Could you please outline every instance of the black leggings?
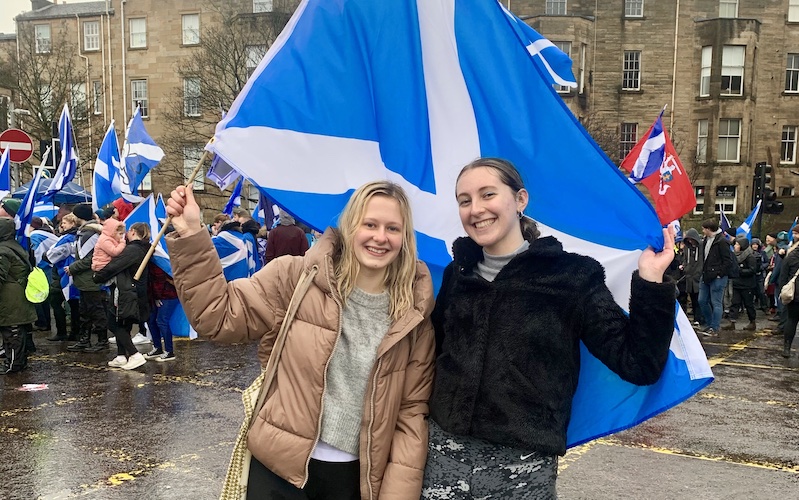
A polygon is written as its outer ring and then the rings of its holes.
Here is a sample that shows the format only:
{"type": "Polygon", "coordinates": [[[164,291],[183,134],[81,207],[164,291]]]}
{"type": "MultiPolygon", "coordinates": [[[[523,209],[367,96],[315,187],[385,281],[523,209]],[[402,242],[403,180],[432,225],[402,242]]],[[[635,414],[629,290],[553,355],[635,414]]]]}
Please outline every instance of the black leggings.
{"type": "Polygon", "coordinates": [[[311,459],[309,465],[309,477],[305,488],[301,489],[297,488],[287,481],[273,473],[253,457],[251,461],[250,468],[247,495],[247,500],[360,500],[360,470],[359,461],[349,462],[325,462],[311,459]]]}

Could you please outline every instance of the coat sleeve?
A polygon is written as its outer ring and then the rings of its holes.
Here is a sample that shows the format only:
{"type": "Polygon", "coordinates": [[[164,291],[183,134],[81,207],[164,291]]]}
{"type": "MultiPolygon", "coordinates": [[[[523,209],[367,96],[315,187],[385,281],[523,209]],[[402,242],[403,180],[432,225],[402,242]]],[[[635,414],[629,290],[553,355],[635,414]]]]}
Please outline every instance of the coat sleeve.
{"type": "Polygon", "coordinates": [[[442,353],[444,338],[444,329],[443,325],[444,317],[444,312],[448,303],[448,292],[453,274],[453,269],[454,263],[451,262],[444,270],[441,286],[439,291],[431,318],[435,333],[435,354],[437,358],[442,353]]]}
{"type": "Polygon", "coordinates": [[[144,255],[139,247],[130,245],[125,247],[119,255],[111,259],[109,263],[102,269],[94,273],[93,280],[97,283],[102,283],[107,281],[129,268],[134,266],[138,267],[143,259],[144,255]]]}
{"type": "Polygon", "coordinates": [[[181,237],[171,234],[166,237],[173,273],[175,287],[188,319],[199,335],[223,342],[239,342],[249,339],[258,339],[265,335],[275,335],[274,329],[277,319],[281,319],[285,311],[284,298],[281,290],[293,290],[302,271],[302,258],[275,259],[250,278],[243,278],[226,282],[219,257],[206,230],[187,237],[181,237]]]}
{"type": "Polygon", "coordinates": [[[604,271],[601,265],[594,262],[597,268],[590,278],[587,293],[581,298],[585,305],[577,307],[581,338],[590,352],[624,380],[637,385],[650,385],[658,381],[667,361],[675,320],[675,284],[670,280],[660,283],[649,282],[640,277],[636,270],[633,274],[628,318],[615,301],[604,280],[604,271]]]}
{"type": "Polygon", "coordinates": [[[69,266],[70,273],[74,275],[75,274],[91,269],[91,263],[93,255],[93,250],[81,259],[77,259],[71,264],[69,266]]]}
{"type": "Polygon", "coordinates": [[[4,252],[0,254],[0,284],[4,284],[11,280],[10,272],[12,263],[11,258],[4,252]]]}
{"type": "Polygon", "coordinates": [[[434,333],[431,321],[426,318],[418,328],[418,335],[406,369],[402,400],[392,441],[390,454],[383,478],[379,498],[383,500],[401,500],[420,497],[428,448],[428,419],[429,407],[428,402],[432,391],[435,345],[434,333]]]}

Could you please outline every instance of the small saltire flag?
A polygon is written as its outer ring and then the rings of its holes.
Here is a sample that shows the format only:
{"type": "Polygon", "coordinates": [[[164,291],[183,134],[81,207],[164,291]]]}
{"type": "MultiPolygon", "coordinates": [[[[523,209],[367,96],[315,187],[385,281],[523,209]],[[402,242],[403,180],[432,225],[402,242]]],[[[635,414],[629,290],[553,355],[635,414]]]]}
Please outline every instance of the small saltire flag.
{"type": "MultiPolygon", "coordinates": [[[[47,270],[52,268],[52,264],[43,258],[46,254],[55,244],[58,240],[60,238],[51,232],[40,230],[33,230],[30,234],[30,242],[35,260],[36,266],[41,268],[47,270]]],[[[50,277],[48,273],[48,278],[50,277]]]]}
{"type": "Polygon", "coordinates": [[[5,198],[9,194],[11,189],[10,176],[10,148],[6,148],[0,157],[0,199],[5,198]]]}
{"type": "Polygon", "coordinates": [[[690,212],[696,205],[695,192],[662,123],[663,109],[654,123],[621,163],[621,167],[628,171],[632,182],[640,182],[647,187],[652,197],[659,220],[664,226],[690,212]]]}
{"type": "Polygon", "coordinates": [[[122,183],[128,185],[132,194],[138,194],[138,187],[148,172],[164,158],[164,152],[146,132],[138,105],[129,123],[126,132],[126,139],[121,152],[127,183],[122,183]]]}
{"type": "Polygon", "coordinates": [[[46,253],[48,262],[51,262],[57,271],[63,295],[65,300],[70,300],[79,298],[79,290],[74,286],[72,276],[65,272],[65,268],[75,261],[75,247],[76,233],[70,232],[62,235],[52,247],[46,253]]]}
{"type": "Polygon", "coordinates": [[[250,264],[249,260],[250,256],[243,234],[241,232],[221,230],[218,234],[212,237],[212,240],[220,259],[224,275],[227,281],[250,276],[250,264]]]}
{"type": "MultiPolygon", "coordinates": [[[[498,2],[481,0],[303,0],[222,120],[208,148],[265,191],[278,204],[318,230],[333,224],[353,191],[365,182],[384,178],[398,183],[408,192],[413,208],[419,255],[437,277],[451,260],[448,250],[454,239],[463,233],[453,192],[461,167],[481,156],[502,156],[519,167],[533,201],[526,213],[538,221],[543,234],[556,236],[568,251],[591,255],[605,265],[608,285],[620,307],[628,308],[631,276],[641,252],[648,246],[663,248],[661,224],[654,209],[591,139],[551,86],[551,80],[518,34],[518,27],[498,2]],[[564,184],[578,190],[582,195],[564,205],[560,197],[564,184]],[[586,223],[586,212],[603,224],[586,223]]],[[[666,369],[658,383],[643,388],[623,381],[582,347],[580,376],[567,435],[569,447],[632,426],[683,401],[713,381],[705,354],[686,316],[680,308],[666,369]]]]}
{"type": "Polygon", "coordinates": [[[159,222],[163,224],[167,217],[166,209],[164,201],[162,196],[159,192],[156,202],[155,207],[155,213],[156,217],[159,221],[159,222]]]}
{"type": "Polygon", "coordinates": [[[788,232],[789,234],[792,232],[794,227],[796,227],[797,223],[798,221],[799,223],[799,216],[796,216],[788,232]]]}
{"type": "Polygon", "coordinates": [[[42,197],[42,200],[50,200],[55,194],[66,186],[68,182],[71,182],[77,172],[78,162],[78,156],[75,147],[73,130],[68,107],[65,103],[60,117],[58,127],[59,138],[61,149],[61,158],[59,164],[47,190],[42,197]]]}
{"type": "Polygon", "coordinates": [[[92,189],[92,199],[93,209],[96,210],[107,205],[122,196],[123,190],[123,184],[121,172],[121,164],[119,147],[115,129],[115,124],[113,119],[107,130],[99,150],[95,164],[92,189]]]}
{"type": "Polygon", "coordinates": [[[744,222],[737,228],[736,232],[736,236],[743,236],[751,241],[751,228],[754,224],[760,210],[762,202],[762,199],[757,201],[758,202],[744,222]]]}
{"type": "Polygon", "coordinates": [[[233,211],[236,207],[241,206],[241,194],[243,183],[244,178],[240,177],[238,182],[232,192],[230,197],[222,211],[222,213],[232,217],[233,211]]]}
{"type": "Polygon", "coordinates": [[[18,241],[24,248],[28,248],[28,231],[33,215],[35,205],[39,198],[38,193],[43,174],[47,170],[41,166],[37,171],[31,183],[28,191],[22,200],[20,208],[15,217],[17,231],[16,236],[18,241]]]}
{"type": "Polygon", "coordinates": [[[731,225],[726,215],[722,210],[720,213],[720,217],[719,226],[722,232],[727,232],[727,230],[731,228],[731,225]]]}

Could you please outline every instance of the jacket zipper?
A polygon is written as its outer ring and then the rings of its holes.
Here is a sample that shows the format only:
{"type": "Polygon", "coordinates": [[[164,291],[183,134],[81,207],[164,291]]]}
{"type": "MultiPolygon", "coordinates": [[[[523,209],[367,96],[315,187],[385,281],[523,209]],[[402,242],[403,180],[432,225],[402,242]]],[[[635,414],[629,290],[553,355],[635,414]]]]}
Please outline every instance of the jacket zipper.
{"type": "Polygon", "coordinates": [[[367,448],[366,452],[367,462],[367,481],[369,493],[369,497],[371,500],[374,496],[370,481],[372,464],[371,459],[371,452],[372,430],[375,419],[375,398],[377,379],[382,363],[382,358],[378,360],[377,366],[372,381],[372,388],[370,396],[370,417],[367,438],[367,448]]]}
{"type": "Polygon", "coordinates": [[[343,307],[333,291],[334,289],[330,280],[330,273],[326,272],[326,277],[331,294],[331,296],[337,305],[339,313],[338,316],[338,323],[336,339],[333,346],[330,356],[326,362],[324,367],[323,378],[323,384],[320,405],[320,411],[317,423],[317,431],[312,448],[306,460],[305,467],[305,476],[302,484],[300,488],[304,488],[307,484],[309,477],[309,466],[312,454],[321,436],[322,417],[324,409],[324,397],[326,386],[328,367],[334,353],[342,332],[342,321],[343,307]]]}

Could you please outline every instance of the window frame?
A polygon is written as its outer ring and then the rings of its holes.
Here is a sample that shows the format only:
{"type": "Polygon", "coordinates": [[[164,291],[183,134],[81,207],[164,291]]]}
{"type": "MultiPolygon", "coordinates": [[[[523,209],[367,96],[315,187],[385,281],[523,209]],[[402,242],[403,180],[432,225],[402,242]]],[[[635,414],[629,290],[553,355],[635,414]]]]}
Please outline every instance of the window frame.
{"type": "Polygon", "coordinates": [[[733,19],[738,17],[738,12],[739,4],[738,0],[719,0],[719,18],[731,18],[733,19]],[[731,15],[724,15],[729,13],[722,11],[725,6],[727,11],[731,8],[734,10],[732,17],[731,15]]]}
{"type": "Polygon", "coordinates": [[[248,76],[251,76],[267,52],[267,46],[263,44],[257,44],[255,45],[249,45],[245,46],[246,57],[245,60],[245,64],[248,76]]]}
{"type": "Polygon", "coordinates": [[[716,187],[716,195],[714,201],[714,214],[720,214],[722,210],[726,214],[737,214],[737,197],[739,193],[738,185],[720,185],[716,187]],[[724,196],[720,196],[720,191],[723,192],[731,191],[734,193],[732,197],[724,196]],[[726,206],[719,206],[724,205],[726,206]]]}
{"type": "Polygon", "coordinates": [[[273,12],[274,9],[273,0],[253,0],[253,13],[269,12],[273,12]]]}
{"type": "Polygon", "coordinates": [[[619,162],[623,161],[637,143],[638,139],[638,122],[621,122],[619,129],[619,162]]]}
{"type": "Polygon", "coordinates": [[[130,18],[128,23],[129,33],[128,41],[130,49],[145,49],[148,47],[147,42],[147,19],[144,17],[137,17],[135,18],[130,18]],[[143,31],[134,31],[134,22],[137,28],[140,21],[142,23],[143,31]]]}
{"type": "Polygon", "coordinates": [[[567,0],[546,0],[545,5],[545,11],[546,15],[567,15],[568,9],[567,0]]]}
{"type": "Polygon", "coordinates": [[[799,93],[799,53],[788,53],[786,56],[786,72],[784,93],[799,93]],[[796,88],[789,88],[794,87],[796,88]]]}
{"type": "Polygon", "coordinates": [[[713,45],[709,46],[704,46],[701,48],[700,65],[700,80],[699,97],[710,97],[710,87],[712,68],[713,45]]]}
{"type": "Polygon", "coordinates": [[[623,50],[623,56],[622,78],[621,89],[624,91],[640,91],[641,87],[642,50],[623,50]],[[627,57],[635,55],[637,60],[633,60],[627,57]],[[634,82],[635,86],[633,87],[629,86],[630,82],[634,82]]]}
{"type": "Polygon", "coordinates": [[[694,187],[696,202],[693,212],[694,215],[700,215],[704,213],[705,195],[706,190],[705,186],[695,185],[694,187]]]}
{"type": "Polygon", "coordinates": [[[84,52],[96,52],[100,50],[100,25],[99,21],[83,21],[83,48],[84,52]],[[93,28],[96,32],[90,33],[90,28],[93,28]],[[90,40],[93,42],[90,47],[90,40]]]}
{"type": "Polygon", "coordinates": [[[740,163],[740,155],[742,131],[742,118],[720,118],[719,123],[717,137],[718,138],[717,157],[717,162],[722,163],[740,163]],[[735,139],[736,143],[736,156],[734,160],[726,157],[729,147],[728,141],[733,139],[735,139]],[[738,126],[737,135],[730,134],[730,125],[734,122],[736,122],[738,126]],[[722,159],[721,154],[724,150],[726,158],[722,159]],[[725,147],[722,149],[722,140],[725,140],[725,147]],[[726,128],[723,126],[723,122],[727,124],[726,128]]]}
{"type": "Polygon", "coordinates": [[[696,162],[698,164],[707,164],[707,150],[709,139],[709,119],[699,119],[697,123],[697,139],[696,162]]]}
{"type": "Polygon", "coordinates": [[[102,114],[103,110],[102,95],[103,90],[102,81],[94,80],[92,83],[92,100],[93,114],[98,115],[102,114]]]}
{"type": "Polygon", "coordinates": [[[644,0],[625,0],[624,5],[625,12],[624,17],[627,18],[642,18],[644,15],[644,0]],[[630,13],[634,10],[639,13],[630,13]]]}
{"type": "Polygon", "coordinates": [[[745,62],[746,60],[746,46],[742,45],[724,45],[722,48],[721,84],[720,96],[730,96],[734,97],[743,95],[744,91],[745,62]],[[732,49],[741,49],[741,54],[740,65],[730,65],[732,56],[732,49]],[[734,93],[732,87],[732,83],[736,77],[740,78],[739,91],[734,93]],[[725,78],[729,78],[729,85],[724,85],[725,78]],[[735,70],[740,68],[740,75],[735,75],[735,70]],[[728,53],[730,57],[725,57],[728,53]],[[725,72],[730,73],[725,75],[725,72]]]}
{"type": "Polygon", "coordinates": [[[50,24],[34,24],[34,49],[36,54],[49,54],[52,50],[52,30],[50,24]],[[46,37],[40,35],[43,35],[42,31],[46,29],[46,37]]]}
{"type": "Polygon", "coordinates": [[[795,125],[784,125],[782,129],[781,138],[781,153],[780,164],[796,164],[796,157],[797,135],[799,128],[795,125]]]}
{"type": "Polygon", "coordinates": [[[88,100],[87,87],[85,82],[76,82],[70,86],[69,103],[71,116],[74,121],[82,121],[88,119],[88,100]]]}
{"type": "Polygon", "coordinates": [[[130,85],[132,104],[132,113],[135,113],[136,105],[140,104],[141,118],[149,118],[149,97],[148,80],[146,79],[137,78],[137,79],[130,79],[130,85]],[[136,88],[140,83],[143,87],[143,98],[141,95],[142,88],[136,88]]]}
{"type": "Polygon", "coordinates": [[[799,0],[789,0],[788,4],[787,21],[790,23],[799,22],[799,0]]]}
{"type": "Polygon", "coordinates": [[[201,117],[201,112],[200,100],[201,98],[201,81],[200,77],[187,77],[183,79],[183,83],[184,117],[201,117]]]}
{"type": "Polygon", "coordinates": [[[182,36],[181,40],[183,45],[200,45],[200,13],[190,13],[188,14],[182,14],[181,18],[182,36]],[[187,27],[187,19],[196,19],[196,26],[192,27],[187,27]]]}

